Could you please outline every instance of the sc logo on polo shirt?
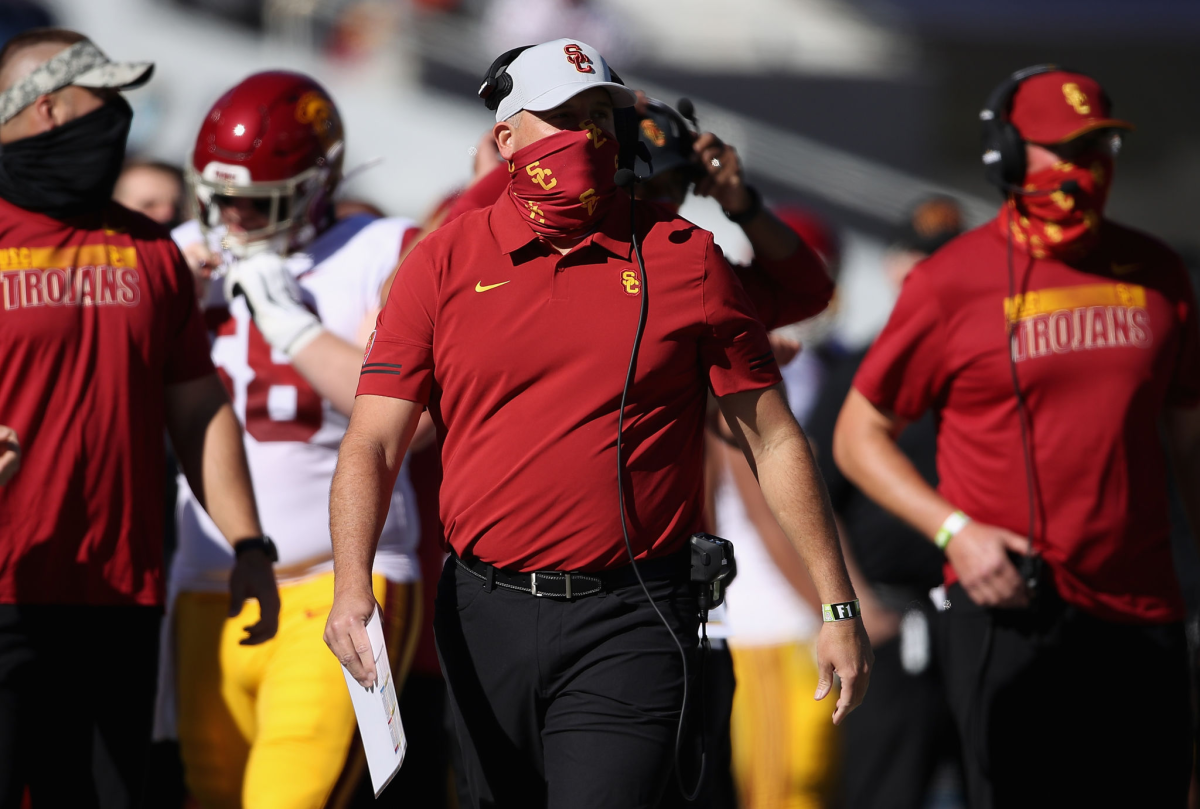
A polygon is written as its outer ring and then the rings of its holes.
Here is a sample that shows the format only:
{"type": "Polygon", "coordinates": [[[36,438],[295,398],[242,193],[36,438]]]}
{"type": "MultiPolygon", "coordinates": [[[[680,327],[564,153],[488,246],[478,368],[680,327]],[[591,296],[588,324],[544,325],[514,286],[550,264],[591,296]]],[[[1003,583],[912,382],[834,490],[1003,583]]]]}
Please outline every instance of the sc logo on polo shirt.
{"type": "Polygon", "coordinates": [[[621,280],[625,293],[632,296],[638,295],[641,289],[640,280],[637,271],[632,269],[626,269],[621,272],[621,280]]]}

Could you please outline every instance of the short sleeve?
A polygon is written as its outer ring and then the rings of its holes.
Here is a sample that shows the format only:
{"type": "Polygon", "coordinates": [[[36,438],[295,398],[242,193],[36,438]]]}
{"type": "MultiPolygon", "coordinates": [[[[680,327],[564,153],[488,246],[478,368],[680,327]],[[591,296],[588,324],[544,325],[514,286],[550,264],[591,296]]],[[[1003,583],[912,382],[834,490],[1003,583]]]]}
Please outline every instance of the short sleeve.
{"type": "Polygon", "coordinates": [[[164,372],[164,383],[173,384],[193,380],[215,372],[210,353],[209,341],[202,314],[196,298],[193,278],[179,250],[173,243],[164,241],[166,258],[173,281],[167,288],[167,293],[172,297],[165,309],[169,312],[169,320],[166,325],[169,345],[164,372]]]}
{"type": "Polygon", "coordinates": [[[1188,408],[1200,405],[1200,329],[1197,322],[1197,302],[1195,294],[1185,269],[1181,265],[1179,271],[1182,281],[1183,292],[1176,305],[1179,317],[1180,335],[1179,348],[1166,400],[1173,406],[1188,408]]]}
{"type": "Polygon", "coordinates": [[[768,329],[774,329],[812,317],[825,309],[833,296],[834,286],[822,259],[802,240],[790,256],[780,259],[768,259],[756,256],[751,264],[734,268],[759,317],[768,329]]]}
{"type": "Polygon", "coordinates": [[[946,381],[944,369],[946,365],[943,354],[946,344],[943,332],[941,308],[926,264],[915,267],[905,281],[898,300],[885,327],[867,354],[855,377],[853,386],[881,411],[892,413],[907,421],[915,421],[932,405],[946,381]]]}
{"type": "Polygon", "coordinates": [[[426,242],[421,242],[401,263],[366,350],[356,395],[378,395],[427,404],[433,379],[433,338],[438,296],[438,271],[426,242]]]}
{"type": "Polygon", "coordinates": [[[713,391],[718,396],[765,388],[781,382],[781,377],[765,329],[740,282],[713,242],[711,234],[706,234],[702,291],[702,300],[705,328],[700,350],[702,363],[713,391]]]}

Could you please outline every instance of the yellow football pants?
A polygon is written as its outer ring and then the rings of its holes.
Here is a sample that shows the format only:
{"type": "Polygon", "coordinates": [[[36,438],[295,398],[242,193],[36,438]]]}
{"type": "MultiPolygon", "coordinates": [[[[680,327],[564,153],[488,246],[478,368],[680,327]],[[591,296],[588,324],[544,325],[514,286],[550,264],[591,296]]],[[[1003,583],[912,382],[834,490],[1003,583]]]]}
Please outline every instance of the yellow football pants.
{"type": "Polygon", "coordinates": [[[767,646],[730,646],[737,682],[731,720],[732,767],[742,809],[819,809],[828,802],[836,775],[838,738],[831,720],[837,697],[836,690],[819,703],[813,700],[818,674],[811,646],[800,643],[767,646]]]}
{"type": "MultiPolygon", "coordinates": [[[[236,618],[227,618],[228,596],[223,593],[180,593],[175,604],[175,636],[179,738],[189,792],[206,809],[319,809],[343,805],[366,772],[351,702],[340,665],[323,642],[323,631],[333,598],[333,573],[280,586],[281,609],[278,635],[258,646],[240,646],[243,628],[259,620],[259,604],[251,599],[236,618]]],[[[393,584],[376,574],[373,581],[375,597],[383,607],[385,636],[398,692],[402,686],[421,626],[420,584],[393,584]]]]}

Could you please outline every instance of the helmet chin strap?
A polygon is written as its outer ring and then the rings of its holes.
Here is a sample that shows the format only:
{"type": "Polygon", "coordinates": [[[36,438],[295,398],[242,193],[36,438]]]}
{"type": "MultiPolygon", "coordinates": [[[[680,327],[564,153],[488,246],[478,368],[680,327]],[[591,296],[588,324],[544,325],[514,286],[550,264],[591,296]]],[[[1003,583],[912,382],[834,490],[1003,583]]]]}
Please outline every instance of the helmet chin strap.
{"type": "Polygon", "coordinates": [[[223,246],[235,258],[242,260],[264,253],[273,252],[286,257],[289,251],[289,235],[286,231],[268,237],[248,241],[227,235],[222,239],[223,246]]]}

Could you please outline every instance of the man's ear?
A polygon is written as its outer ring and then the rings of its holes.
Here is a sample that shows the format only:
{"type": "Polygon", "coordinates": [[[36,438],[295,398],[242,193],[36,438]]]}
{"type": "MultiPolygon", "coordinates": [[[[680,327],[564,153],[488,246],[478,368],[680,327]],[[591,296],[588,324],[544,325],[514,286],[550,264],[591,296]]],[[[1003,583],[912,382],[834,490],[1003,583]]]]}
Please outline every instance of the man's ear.
{"type": "Polygon", "coordinates": [[[54,128],[59,125],[55,115],[63,113],[58,99],[52,93],[46,93],[38,96],[30,106],[31,125],[35,134],[44,132],[54,128]]]}
{"type": "Polygon", "coordinates": [[[498,151],[501,157],[506,161],[510,161],[515,153],[518,149],[515,143],[515,127],[507,120],[496,123],[492,131],[493,136],[496,142],[498,151]]]}

